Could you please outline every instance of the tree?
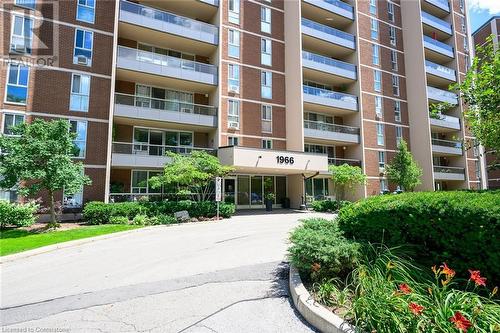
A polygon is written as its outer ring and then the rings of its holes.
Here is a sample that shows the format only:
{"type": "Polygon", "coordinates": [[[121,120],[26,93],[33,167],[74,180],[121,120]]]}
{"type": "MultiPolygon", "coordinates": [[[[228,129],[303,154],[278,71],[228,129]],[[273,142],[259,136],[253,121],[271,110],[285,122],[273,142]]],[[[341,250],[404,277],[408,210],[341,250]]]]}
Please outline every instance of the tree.
{"type": "Polygon", "coordinates": [[[54,197],[55,192],[63,190],[67,193],[76,193],[85,185],[91,185],[90,178],[85,175],[83,164],[73,160],[75,149],[74,140],[76,135],[70,132],[70,123],[65,120],[46,121],[36,118],[31,124],[25,123],[17,126],[12,129],[14,136],[0,135],[0,150],[5,153],[0,154],[0,188],[11,188],[17,185],[19,194],[26,196],[34,195],[45,189],[48,194],[51,219],[49,226],[57,226],[54,197]]]}
{"type": "Polygon", "coordinates": [[[500,158],[500,94],[498,90],[500,86],[500,52],[494,49],[492,38],[494,36],[490,36],[485,44],[476,48],[476,56],[473,61],[472,67],[467,73],[463,82],[455,85],[451,88],[460,90],[460,93],[468,108],[465,112],[465,117],[472,132],[481,144],[496,153],[497,165],[500,158]]]}
{"type": "Polygon", "coordinates": [[[346,192],[353,191],[356,185],[364,185],[366,182],[366,175],[364,175],[361,168],[356,166],[351,166],[347,164],[344,164],[339,166],[333,165],[329,165],[329,170],[332,176],[332,181],[335,188],[336,196],[336,200],[340,201],[344,199],[346,192]]]}
{"type": "Polygon", "coordinates": [[[149,183],[153,189],[159,188],[163,185],[172,186],[177,186],[179,194],[185,194],[195,196],[199,202],[206,200],[213,191],[212,181],[217,177],[222,177],[226,176],[235,169],[231,167],[222,165],[216,156],[211,155],[203,151],[195,151],[188,155],[184,155],[170,152],[166,155],[172,159],[164,167],[164,171],[162,175],[151,177],[149,183]]]}
{"type": "Polygon", "coordinates": [[[422,170],[415,161],[404,140],[402,139],[398,145],[398,150],[395,156],[387,166],[385,171],[388,179],[391,182],[401,186],[405,191],[413,191],[415,187],[421,183],[422,170]]]}

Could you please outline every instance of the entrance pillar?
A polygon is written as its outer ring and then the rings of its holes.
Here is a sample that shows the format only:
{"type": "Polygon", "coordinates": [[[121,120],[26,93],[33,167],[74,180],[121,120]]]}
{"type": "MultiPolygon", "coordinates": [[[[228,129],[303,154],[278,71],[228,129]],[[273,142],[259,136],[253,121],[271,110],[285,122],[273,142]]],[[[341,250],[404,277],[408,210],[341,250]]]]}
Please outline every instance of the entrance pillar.
{"type": "Polygon", "coordinates": [[[290,200],[290,207],[296,209],[298,209],[302,203],[302,198],[304,194],[304,183],[302,175],[298,174],[296,175],[289,175],[288,178],[288,196],[290,200]]]}

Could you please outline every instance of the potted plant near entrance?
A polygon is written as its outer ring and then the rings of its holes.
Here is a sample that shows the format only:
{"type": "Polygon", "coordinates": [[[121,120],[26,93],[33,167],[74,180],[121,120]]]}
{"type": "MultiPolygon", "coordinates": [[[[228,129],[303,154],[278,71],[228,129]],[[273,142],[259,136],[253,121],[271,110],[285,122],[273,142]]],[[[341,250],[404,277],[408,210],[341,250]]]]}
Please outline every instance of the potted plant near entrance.
{"type": "Polygon", "coordinates": [[[275,200],[275,194],[271,192],[269,192],[265,195],[265,199],[266,211],[272,211],[272,207],[275,200]]]}

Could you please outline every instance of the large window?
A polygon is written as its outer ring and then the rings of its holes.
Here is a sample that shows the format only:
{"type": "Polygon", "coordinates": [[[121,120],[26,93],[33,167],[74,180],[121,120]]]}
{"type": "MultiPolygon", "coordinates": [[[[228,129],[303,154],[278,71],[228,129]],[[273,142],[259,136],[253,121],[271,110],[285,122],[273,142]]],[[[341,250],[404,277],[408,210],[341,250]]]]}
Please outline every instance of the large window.
{"type": "Polygon", "coordinates": [[[272,41],[268,39],[262,38],[261,41],[261,64],[264,65],[271,66],[272,62],[272,41]]]}
{"type": "Polygon", "coordinates": [[[239,84],[240,86],[239,77],[239,65],[232,64],[228,64],[228,90],[231,92],[239,93],[239,84]]]}
{"type": "Polygon", "coordinates": [[[228,100],[228,127],[231,128],[239,129],[239,113],[240,115],[239,108],[239,101],[235,100],[228,100]]]}
{"type": "Polygon", "coordinates": [[[395,50],[391,50],[391,67],[393,71],[398,71],[398,62],[397,51],[395,50]]]}
{"type": "Polygon", "coordinates": [[[36,0],[15,0],[15,5],[25,7],[31,9],[35,9],[36,5],[36,0]]]}
{"type": "Polygon", "coordinates": [[[381,146],[382,146],[385,144],[384,133],[384,125],[380,123],[378,123],[376,124],[377,136],[377,144],[381,146]]]}
{"type": "Polygon", "coordinates": [[[390,2],[387,2],[387,6],[388,20],[391,22],[395,22],[394,9],[394,4],[390,2]]]}
{"type": "Polygon", "coordinates": [[[86,150],[87,128],[87,122],[85,121],[70,120],[70,132],[75,133],[77,137],[73,140],[74,146],[74,156],[78,158],[84,158],[86,154],[86,150]]]}
{"type": "Polygon", "coordinates": [[[73,63],[86,66],[91,66],[92,62],[93,44],[93,32],[79,29],[75,29],[75,43],[74,50],[73,63]]]}
{"type": "Polygon", "coordinates": [[[385,152],[383,151],[378,151],[378,159],[379,171],[383,171],[385,167],[385,152]]]}
{"type": "Polygon", "coordinates": [[[399,77],[393,74],[392,79],[393,95],[395,96],[399,96],[400,92],[399,85],[399,77]]]}
{"type": "Polygon", "coordinates": [[[401,105],[400,101],[394,101],[394,117],[396,122],[401,122],[401,105]]]}
{"type": "Polygon", "coordinates": [[[77,13],[76,18],[77,20],[93,24],[95,19],[95,1],[97,0],[78,0],[77,9],[77,13]]]}
{"type": "Polygon", "coordinates": [[[191,152],[193,147],[194,137],[193,132],[187,132],[171,130],[162,130],[134,127],[133,154],[141,154],[155,156],[164,156],[167,151],[183,154],[187,154],[191,152]]]}
{"type": "Polygon", "coordinates": [[[240,32],[235,30],[229,29],[228,32],[228,53],[229,57],[238,58],[239,58],[240,52],[240,32]]]}
{"type": "Polygon", "coordinates": [[[265,71],[261,71],[261,96],[262,98],[271,99],[272,97],[272,72],[265,71]]]}
{"type": "Polygon", "coordinates": [[[90,75],[73,74],[72,77],[71,93],[70,100],[70,110],[77,111],[88,112],[89,103],[90,85],[90,75]]]}
{"type": "Polygon", "coordinates": [[[377,92],[381,92],[382,86],[382,80],[381,76],[382,76],[380,71],[378,70],[374,70],[374,90],[377,92]]]}
{"type": "Polygon", "coordinates": [[[31,54],[32,50],[33,32],[32,33],[33,25],[33,20],[29,18],[21,16],[13,15],[10,44],[10,48],[11,52],[18,53],[22,53],[31,54]]]}
{"type": "Polygon", "coordinates": [[[396,145],[398,146],[402,139],[403,135],[402,127],[401,126],[397,126],[395,127],[396,141],[396,145]]]}
{"type": "Polygon", "coordinates": [[[229,0],[228,3],[228,20],[230,23],[237,24],[239,25],[240,21],[239,15],[240,11],[240,1],[238,0],[229,0]]]}
{"type": "Polygon", "coordinates": [[[313,198],[316,200],[321,200],[329,196],[328,179],[326,178],[310,178],[306,180],[305,181],[305,185],[306,193],[307,197],[313,198]]]}
{"type": "Polygon", "coordinates": [[[375,65],[380,65],[380,49],[379,45],[373,44],[372,45],[372,63],[375,65]]]}
{"type": "Polygon", "coordinates": [[[161,172],[157,171],[137,170],[132,170],[132,174],[131,189],[132,193],[149,194],[156,194],[164,192],[162,188],[152,189],[149,183],[149,179],[155,176],[161,175],[161,172]]]}
{"type": "Polygon", "coordinates": [[[27,100],[28,90],[29,71],[30,67],[18,64],[9,64],[8,71],[8,77],[6,89],[6,102],[25,105],[27,100]]]}
{"type": "Polygon", "coordinates": [[[396,36],[396,28],[392,26],[389,27],[389,32],[390,44],[394,46],[396,46],[397,37],[396,36]]]}
{"type": "Polygon", "coordinates": [[[369,5],[370,13],[374,15],[377,15],[377,0],[370,0],[369,3],[369,5]]]}
{"type": "Polygon", "coordinates": [[[271,9],[266,7],[261,6],[261,31],[267,33],[271,33],[271,9]]]}
{"type": "Polygon", "coordinates": [[[261,110],[261,118],[262,132],[271,133],[272,131],[272,106],[270,105],[262,105],[261,110]]]}
{"type": "Polygon", "coordinates": [[[20,114],[4,114],[3,130],[3,134],[8,135],[13,135],[13,133],[12,128],[23,123],[24,121],[24,115],[20,114]]]}
{"type": "Polygon", "coordinates": [[[376,115],[378,118],[382,118],[383,116],[383,108],[382,97],[380,96],[375,96],[375,109],[376,115]]]}
{"type": "Polygon", "coordinates": [[[378,33],[379,29],[378,22],[377,20],[372,18],[371,20],[370,18],[371,26],[371,38],[375,40],[378,40],[378,33]]]}

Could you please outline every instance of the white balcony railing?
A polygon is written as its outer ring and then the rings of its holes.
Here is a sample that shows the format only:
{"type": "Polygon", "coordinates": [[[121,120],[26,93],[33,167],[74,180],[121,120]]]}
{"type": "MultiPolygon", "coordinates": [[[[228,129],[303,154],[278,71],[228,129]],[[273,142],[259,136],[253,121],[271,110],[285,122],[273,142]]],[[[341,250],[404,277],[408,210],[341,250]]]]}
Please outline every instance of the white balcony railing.
{"type": "Polygon", "coordinates": [[[346,47],[353,49],[355,49],[355,39],[354,35],[348,33],[316,22],[305,18],[300,19],[302,23],[303,32],[309,35],[346,47]]]}
{"type": "Polygon", "coordinates": [[[338,105],[338,107],[351,109],[356,111],[358,105],[356,96],[324,89],[313,87],[307,85],[303,85],[303,93],[306,95],[312,96],[314,100],[316,100],[319,105],[324,101],[329,105],[335,106],[338,105]]]}
{"type": "Polygon", "coordinates": [[[428,36],[424,35],[423,37],[424,43],[424,47],[444,55],[448,57],[453,58],[454,56],[454,52],[453,47],[449,45],[436,40],[428,36]]]}
{"type": "Polygon", "coordinates": [[[309,68],[316,69],[351,78],[356,79],[356,66],[352,64],[334,59],[317,54],[307,51],[302,51],[303,65],[309,68]]]}
{"type": "Polygon", "coordinates": [[[454,105],[458,104],[458,95],[454,93],[444,90],[428,86],[427,87],[427,91],[428,97],[429,99],[441,102],[449,103],[454,105]]]}
{"type": "Polygon", "coordinates": [[[426,24],[442,31],[450,35],[452,34],[452,26],[451,24],[432,15],[423,11],[421,11],[422,23],[426,24]]]}

